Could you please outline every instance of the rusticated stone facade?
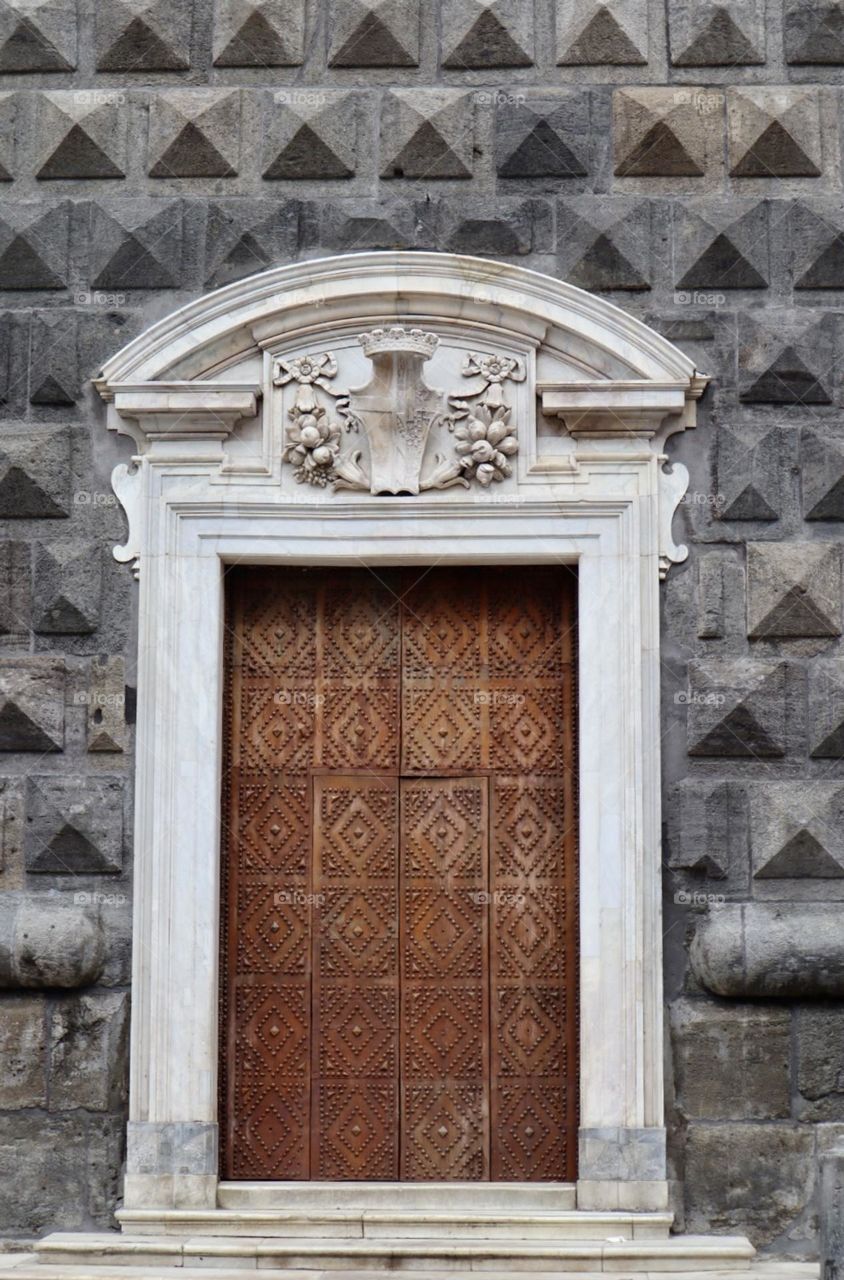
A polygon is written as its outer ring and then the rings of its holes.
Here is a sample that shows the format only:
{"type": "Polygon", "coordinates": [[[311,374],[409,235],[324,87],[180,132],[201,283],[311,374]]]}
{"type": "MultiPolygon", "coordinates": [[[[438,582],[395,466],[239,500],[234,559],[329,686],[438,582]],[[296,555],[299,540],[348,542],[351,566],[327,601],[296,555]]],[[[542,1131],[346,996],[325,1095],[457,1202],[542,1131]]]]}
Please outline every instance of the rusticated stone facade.
{"type": "Polygon", "coordinates": [[[607,0],[494,0],[170,0],[9,0],[0,13],[0,514],[0,722],[2,833],[0,844],[0,1232],[108,1225],[120,1188],[131,931],[131,797],[135,583],[109,554],[124,526],[108,478],[128,447],[107,437],[91,379],[104,359],[166,312],[212,288],[282,262],[371,248],[439,249],[517,261],[606,296],[668,336],[712,376],[695,431],[671,446],[693,475],[678,525],[693,554],[670,574],[663,591],[666,967],[670,1060],[668,1117],[679,1223],[692,1231],[746,1230],[758,1245],[797,1256],[815,1251],[817,1157],[844,1135],[844,1028],[841,930],[829,908],[844,903],[844,675],[840,528],[844,517],[844,215],[841,208],[844,123],[844,5],[783,0],[607,0]]]}

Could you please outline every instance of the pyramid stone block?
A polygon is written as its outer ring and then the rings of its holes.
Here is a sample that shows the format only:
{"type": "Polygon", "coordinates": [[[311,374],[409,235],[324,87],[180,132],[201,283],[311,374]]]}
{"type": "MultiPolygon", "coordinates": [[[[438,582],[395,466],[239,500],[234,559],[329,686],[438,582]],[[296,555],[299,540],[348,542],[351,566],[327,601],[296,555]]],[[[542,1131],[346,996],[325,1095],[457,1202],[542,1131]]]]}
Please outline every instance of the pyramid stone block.
{"type": "Polygon", "coordinates": [[[301,65],[304,60],[305,20],[305,0],[219,0],[215,15],[213,60],[217,67],[267,67],[301,65]]]}
{"type": "Polygon", "coordinates": [[[38,106],[38,158],[36,162],[36,176],[40,179],[125,178],[126,162],[127,109],[121,95],[97,94],[80,91],[60,91],[40,94],[38,106]]]}
{"type": "Polygon", "coordinates": [[[333,0],[330,28],[329,65],[337,67],[412,67],[419,65],[420,49],[420,0],[333,0]]]}
{"type": "Polygon", "coordinates": [[[828,315],[815,324],[767,311],[763,314],[741,315],[739,326],[739,376],[740,398],[743,402],[810,406],[832,404],[834,386],[832,379],[835,371],[834,318],[828,315]]]}
{"type": "Polygon", "coordinates": [[[208,177],[233,177],[239,172],[241,97],[239,90],[189,89],[156,94],[152,100],[150,113],[148,171],[153,178],[208,177]]]}
{"type": "Polygon", "coordinates": [[[793,0],[787,6],[784,16],[786,59],[790,64],[844,65],[844,6],[840,3],[829,3],[824,0],[793,0]]]}
{"type": "Polygon", "coordinates": [[[669,30],[671,61],[678,66],[737,66],[765,63],[765,0],[669,0],[669,30]]]}
{"type": "Polygon", "coordinates": [[[751,852],[754,881],[781,880],[844,880],[844,787],[834,782],[809,782],[804,779],[797,783],[780,781],[773,785],[758,785],[751,790],[751,852]]]}
{"type": "Polygon", "coordinates": [[[22,204],[4,203],[0,215],[0,290],[61,290],[66,288],[69,250],[69,210],[66,202],[47,209],[41,201],[22,204]]]}
{"type": "Polygon", "coordinates": [[[643,200],[597,198],[585,195],[558,203],[558,267],[561,278],[584,289],[600,292],[635,292],[650,290],[651,263],[652,209],[651,202],[643,200]]]}
{"type": "Polygon", "coordinates": [[[693,756],[759,759],[782,757],[786,752],[786,666],[782,663],[757,661],[749,659],[699,660],[689,663],[689,690],[687,706],[688,754],[693,756]]]}
{"type": "Polygon", "coordinates": [[[29,398],[31,404],[73,406],[79,393],[79,377],[77,353],[77,314],[60,310],[53,312],[44,312],[33,315],[30,344],[30,383],[29,398]]]}
{"type": "Polygon", "coordinates": [[[266,124],[263,154],[263,177],[269,179],[308,180],[347,179],[354,175],[357,164],[357,142],[360,95],[339,90],[279,90],[274,96],[266,124]]]}
{"type": "Polygon", "coordinates": [[[674,253],[676,289],[697,290],[763,289],[768,287],[770,274],[768,205],[760,201],[748,206],[740,202],[707,200],[674,207],[674,253]]]}
{"type": "Polygon", "coordinates": [[[835,521],[844,521],[844,441],[839,441],[836,433],[828,434],[805,427],[801,432],[800,449],[800,474],[802,490],[802,507],[804,519],[808,521],[826,520],[835,521]]]}
{"type": "Polygon", "coordinates": [[[818,177],[823,167],[818,92],[816,88],[755,86],[728,90],[727,104],[729,171],[733,177],[779,178],[786,177],[818,177]]]}
{"type": "Polygon", "coordinates": [[[0,638],[5,648],[18,644],[22,646],[28,644],[31,626],[31,595],[32,561],[30,543],[7,539],[0,542],[0,638]]]}
{"type": "Polygon", "coordinates": [[[844,290],[844,228],[842,221],[840,201],[834,199],[810,204],[797,200],[789,207],[788,214],[781,222],[782,236],[790,266],[794,289],[799,290],[844,290]]]}
{"type": "Polygon", "coordinates": [[[0,182],[9,182],[15,179],[15,145],[18,128],[18,116],[21,99],[19,94],[12,92],[0,93],[0,182]]]}
{"type": "Polygon", "coordinates": [[[73,539],[49,544],[37,544],[35,552],[33,618],[35,631],[42,634],[87,634],[96,630],[99,620],[102,583],[102,568],[100,552],[97,543],[73,539]]]}
{"type": "Polygon", "coordinates": [[[431,214],[432,206],[413,201],[398,201],[344,200],[322,206],[320,211],[319,242],[326,247],[344,251],[384,250],[414,247],[417,243],[419,229],[431,214]]]}
{"type": "Polygon", "coordinates": [[[591,150],[588,96],[583,92],[564,92],[553,95],[529,98],[514,105],[508,102],[498,103],[496,111],[496,166],[499,177],[528,179],[545,177],[568,178],[585,176],[588,172],[587,163],[591,150]]]}
{"type": "Polygon", "coordinates": [[[169,3],[165,0],[101,0],[96,9],[95,45],[97,70],[139,73],[154,70],[184,70],[190,66],[191,5],[183,3],[169,3]]]}
{"type": "Polygon", "coordinates": [[[21,657],[17,658],[0,658],[0,751],[49,753],[62,751],[64,747],[65,671],[63,662],[50,657],[21,657]]]}
{"type": "Polygon", "coordinates": [[[443,35],[443,66],[452,70],[524,67],[533,65],[533,22],[529,7],[517,0],[451,0],[442,9],[443,35]]]}
{"type": "Polygon", "coordinates": [[[844,660],[837,658],[827,659],[815,659],[809,666],[809,705],[810,753],[813,758],[824,759],[844,759],[844,660]]]}
{"type": "Polygon", "coordinates": [[[647,0],[611,0],[607,3],[584,3],[580,0],[557,0],[557,65],[646,65],[648,58],[647,0]]]}
{"type": "Polygon", "coordinates": [[[301,206],[298,201],[238,200],[209,203],[206,223],[205,272],[206,286],[215,287],[288,261],[297,247],[301,206]]]}
{"type": "Polygon", "coordinates": [[[383,96],[381,114],[381,176],[386,179],[403,177],[428,181],[449,178],[467,178],[472,176],[474,136],[474,112],[472,95],[455,90],[427,89],[423,90],[392,90],[383,96]]]}
{"type": "Polygon", "coordinates": [[[92,206],[90,238],[91,282],[94,288],[112,290],[174,288],[181,284],[182,206],[180,201],[139,199],[128,202],[102,202],[92,206]]]}
{"type": "Polygon", "coordinates": [[[729,880],[738,886],[746,881],[749,851],[748,803],[745,786],[739,783],[718,781],[707,783],[685,781],[673,789],[668,807],[668,865],[673,870],[685,870],[713,880],[729,880]]]}
{"type": "Polygon", "coordinates": [[[438,218],[437,241],[447,251],[457,253],[511,257],[550,250],[553,242],[553,224],[551,206],[540,200],[511,201],[499,198],[493,208],[487,200],[444,202],[438,218]]]}
{"type": "Polygon", "coordinates": [[[0,9],[0,73],[64,72],[72,70],[77,66],[77,15],[76,0],[6,0],[0,9]]]}
{"type": "Polygon", "coordinates": [[[706,91],[707,99],[712,98],[713,110],[704,112],[698,109],[695,95],[703,91],[684,88],[619,89],[613,93],[613,134],[616,177],[703,177],[711,168],[714,135],[718,130],[722,96],[714,91],[706,91]]]}
{"type": "Polygon", "coordinates": [[[775,637],[832,636],[841,634],[842,585],[841,580],[841,548],[834,544],[822,543],[749,543],[747,549],[748,613],[748,635],[754,638],[775,637]]]}
{"type": "Polygon", "coordinates": [[[742,430],[720,426],[717,438],[717,487],[718,515],[723,521],[774,521],[780,518],[782,502],[782,461],[785,451],[785,432],[779,428],[748,427],[742,430]]]}
{"type": "Polygon", "coordinates": [[[87,874],[116,874],[122,869],[124,836],[123,810],[124,784],[122,779],[108,776],[82,777],[41,775],[29,778],[27,784],[24,853],[27,871],[32,874],[70,875],[87,874]]]}
{"type": "Polygon", "coordinates": [[[124,659],[118,655],[104,655],[92,660],[86,699],[86,730],[87,750],[91,753],[120,753],[124,751],[126,740],[126,711],[124,659]]]}
{"type": "Polygon", "coordinates": [[[70,438],[66,428],[46,432],[31,430],[6,430],[0,436],[0,519],[26,518],[45,519],[67,517],[70,509],[70,438]]]}

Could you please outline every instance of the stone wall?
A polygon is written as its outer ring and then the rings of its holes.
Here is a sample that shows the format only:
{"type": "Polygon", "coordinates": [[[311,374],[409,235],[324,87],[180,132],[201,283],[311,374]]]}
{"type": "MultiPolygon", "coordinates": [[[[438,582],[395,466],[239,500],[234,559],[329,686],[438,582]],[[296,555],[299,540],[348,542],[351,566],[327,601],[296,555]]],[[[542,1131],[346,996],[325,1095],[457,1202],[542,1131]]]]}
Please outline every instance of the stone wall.
{"type": "Polygon", "coordinates": [[[747,1230],[757,1243],[795,1254],[813,1250],[815,1155],[844,1131],[844,1046],[840,952],[828,906],[844,898],[844,660],[840,656],[844,441],[841,437],[844,222],[841,200],[844,15],[841,4],[767,0],[612,0],[597,6],[578,0],[389,0],[94,0],[10,0],[0,14],[0,513],[7,521],[0,551],[0,794],[4,820],[0,857],[0,1172],[2,1232],[107,1224],[119,1190],[130,945],[134,582],[109,556],[123,528],[108,476],[129,445],[107,438],[90,379],[103,359],[160,316],[213,287],[283,261],[370,248],[432,248],[518,261],[606,295],[668,335],[714,377],[695,431],[671,446],[693,475],[681,518],[693,555],[664,585],[667,1021],[670,1033],[669,1112],[678,1210],[690,1230],[747,1230]],[[699,928],[721,929],[716,947],[699,928]]]}

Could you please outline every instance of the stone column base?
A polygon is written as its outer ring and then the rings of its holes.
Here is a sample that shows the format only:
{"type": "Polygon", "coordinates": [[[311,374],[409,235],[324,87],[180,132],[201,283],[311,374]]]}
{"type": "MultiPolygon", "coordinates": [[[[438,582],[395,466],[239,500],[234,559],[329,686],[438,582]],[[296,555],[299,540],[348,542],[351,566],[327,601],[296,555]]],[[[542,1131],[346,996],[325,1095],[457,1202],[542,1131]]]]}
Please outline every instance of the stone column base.
{"type": "Polygon", "coordinates": [[[665,1132],[663,1128],[613,1128],[581,1129],[579,1135],[579,1170],[577,1188],[577,1208],[590,1210],[660,1211],[668,1206],[668,1184],[666,1176],[665,1132]]]}
{"type": "Polygon", "coordinates": [[[124,1204],[126,1208],[216,1208],[218,1174],[218,1126],[212,1123],[190,1122],[129,1122],[127,1129],[127,1169],[125,1181],[124,1204]]]}

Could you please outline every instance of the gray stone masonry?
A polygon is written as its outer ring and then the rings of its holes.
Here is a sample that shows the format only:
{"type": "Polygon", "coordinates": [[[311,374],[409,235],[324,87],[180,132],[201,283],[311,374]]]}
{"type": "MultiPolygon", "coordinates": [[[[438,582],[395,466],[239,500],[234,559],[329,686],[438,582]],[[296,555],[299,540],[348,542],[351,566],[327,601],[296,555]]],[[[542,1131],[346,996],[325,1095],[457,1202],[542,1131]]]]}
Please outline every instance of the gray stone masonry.
{"type": "Polygon", "coordinates": [[[844,1135],[843,931],[828,916],[844,906],[844,668],[841,542],[844,525],[844,4],[839,0],[286,0],[8,0],[0,14],[0,612],[0,1234],[109,1226],[119,1196],[124,1142],[132,868],[131,806],[136,584],[109,555],[124,526],[108,478],[131,445],[108,436],[90,380],[107,357],[161,316],[207,291],[273,265],[340,252],[392,247],[470,252],[527,265],[603,294],[672,339],[714,378],[700,406],[698,429],[669,446],[692,474],[675,529],[692,553],[662,587],[665,831],[664,855],[669,1147],[678,1223],[696,1231],[747,1231],[759,1247],[795,1257],[817,1253],[818,1158],[844,1135]]]}

